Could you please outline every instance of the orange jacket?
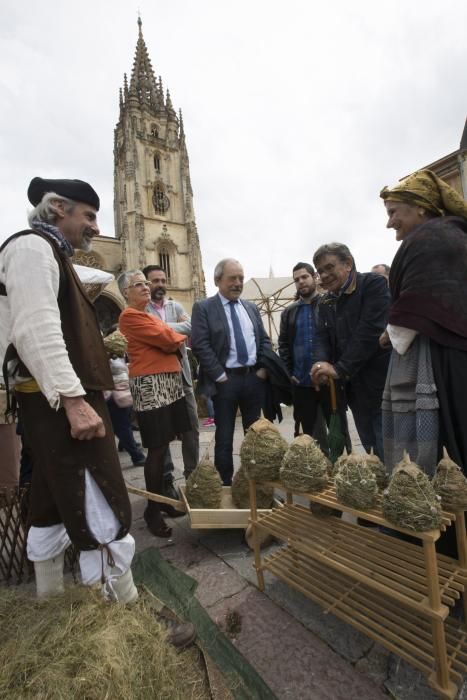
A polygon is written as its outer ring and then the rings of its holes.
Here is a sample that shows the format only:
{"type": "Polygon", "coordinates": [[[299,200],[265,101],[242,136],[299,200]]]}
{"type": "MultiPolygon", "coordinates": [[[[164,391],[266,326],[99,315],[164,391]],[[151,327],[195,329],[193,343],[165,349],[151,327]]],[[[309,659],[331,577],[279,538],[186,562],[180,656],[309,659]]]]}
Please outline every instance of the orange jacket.
{"type": "Polygon", "coordinates": [[[128,307],[121,314],[119,318],[119,327],[121,332],[126,338],[128,342],[128,352],[130,361],[129,372],[129,377],[141,376],[166,372],[181,372],[181,366],[176,352],[185,340],[186,336],[174,331],[165,323],[153,315],[128,307]]]}

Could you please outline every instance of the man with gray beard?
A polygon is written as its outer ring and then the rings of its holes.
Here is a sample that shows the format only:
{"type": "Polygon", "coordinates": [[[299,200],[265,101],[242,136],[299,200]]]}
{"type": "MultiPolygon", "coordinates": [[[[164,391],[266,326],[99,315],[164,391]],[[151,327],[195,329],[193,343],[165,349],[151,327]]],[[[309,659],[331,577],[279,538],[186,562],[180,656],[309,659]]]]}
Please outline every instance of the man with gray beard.
{"type": "Polygon", "coordinates": [[[27,196],[34,208],[29,217],[30,228],[12,235],[0,248],[0,357],[5,357],[5,381],[10,392],[13,387],[20,411],[25,435],[34,459],[29,511],[28,558],[34,562],[37,593],[39,598],[63,591],[63,554],[71,541],[80,552],[80,564],[83,583],[89,585],[101,582],[105,596],[127,603],[138,598],[130,567],[134,551],[134,541],[130,533],[131,509],[115,446],[114,437],[102,390],[113,388],[113,383],[95,311],[73,268],[71,257],[75,249],[89,250],[94,237],[100,234],[97,222],[100,198],[88,183],[78,180],[46,180],[36,176],[30,183],[27,196]]]}

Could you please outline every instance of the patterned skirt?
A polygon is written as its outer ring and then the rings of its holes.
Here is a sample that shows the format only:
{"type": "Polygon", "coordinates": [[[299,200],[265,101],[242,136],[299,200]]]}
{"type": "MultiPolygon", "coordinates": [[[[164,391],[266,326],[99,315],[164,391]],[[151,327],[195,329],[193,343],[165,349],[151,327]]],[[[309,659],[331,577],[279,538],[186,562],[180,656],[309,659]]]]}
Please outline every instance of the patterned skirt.
{"type": "Polygon", "coordinates": [[[179,435],[192,429],[184,395],[181,373],[173,372],[130,378],[130,386],[142,441],[144,448],[156,448],[167,445],[179,435]]]}

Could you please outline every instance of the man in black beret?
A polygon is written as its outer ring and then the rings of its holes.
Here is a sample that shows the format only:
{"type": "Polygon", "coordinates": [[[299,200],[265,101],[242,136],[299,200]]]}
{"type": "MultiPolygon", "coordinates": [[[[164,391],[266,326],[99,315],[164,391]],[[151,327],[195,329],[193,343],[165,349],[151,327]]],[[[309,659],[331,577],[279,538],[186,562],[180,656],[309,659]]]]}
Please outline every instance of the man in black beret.
{"type": "Polygon", "coordinates": [[[24,426],[24,432],[34,458],[29,514],[28,557],[34,562],[38,596],[45,596],[63,589],[63,553],[71,541],[81,553],[80,562],[83,582],[90,585],[101,580],[108,596],[128,603],[137,598],[130,567],[135,543],[129,532],[131,509],[120,466],[111,425],[102,392],[114,386],[95,311],[75,272],[70,258],[76,248],[88,250],[94,237],[98,235],[97,214],[100,200],[93,188],[82,180],[51,180],[35,177],[30,184],[27,196],[35,208],[29,215],[30,228],[13,235],[0,247],[0,325],[7,330],[0,340],[0,359],[6,354],[8,362],[7,382],[14,388],[24,426]]]}

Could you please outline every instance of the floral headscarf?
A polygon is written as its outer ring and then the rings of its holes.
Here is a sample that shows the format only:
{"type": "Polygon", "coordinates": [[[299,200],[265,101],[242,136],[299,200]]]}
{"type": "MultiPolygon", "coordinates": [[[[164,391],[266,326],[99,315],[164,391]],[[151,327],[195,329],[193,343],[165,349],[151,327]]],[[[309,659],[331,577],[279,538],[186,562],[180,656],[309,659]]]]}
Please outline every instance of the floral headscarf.
{"type": "Polygon", "coordinates": [[[460,194],[430,170],[420,170],[405,178],[392,188],[384,187],[379,194],[383,200],[399,201],[421,207],[438,216],[450,215],[461,216],[467,219],[467,203],[460,194]]]}

